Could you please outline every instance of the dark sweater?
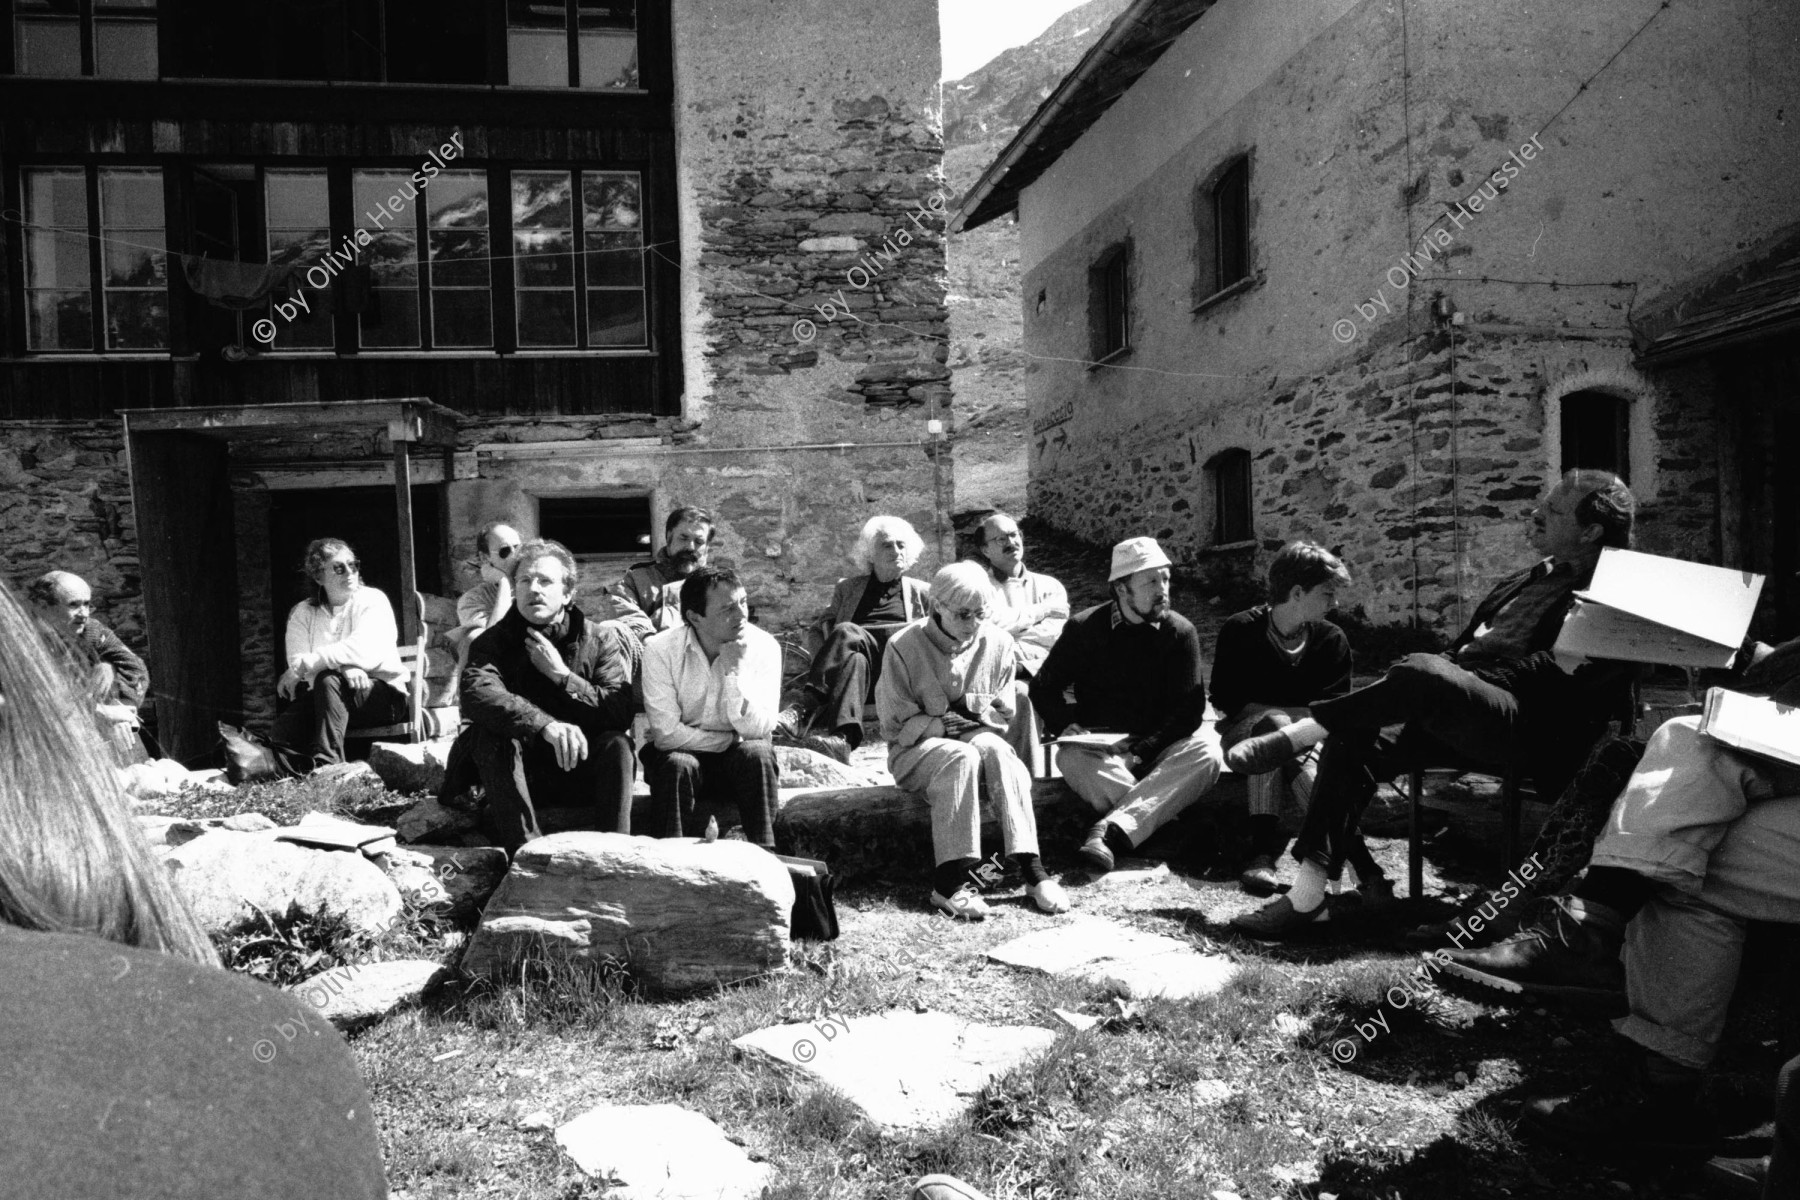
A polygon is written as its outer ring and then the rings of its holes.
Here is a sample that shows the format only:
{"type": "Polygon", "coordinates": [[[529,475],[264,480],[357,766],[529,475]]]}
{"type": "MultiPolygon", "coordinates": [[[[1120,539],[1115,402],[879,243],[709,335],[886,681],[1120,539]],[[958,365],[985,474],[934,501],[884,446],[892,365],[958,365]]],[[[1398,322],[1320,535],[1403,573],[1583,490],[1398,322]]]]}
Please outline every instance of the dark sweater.
{"type": "Polygon", "coordinates": [[[632,661],[635,650],[616,623],[591,622],[582,611],[570,605],[563,634],[550,638],[572,673],[559,685],[533,665],[526,647],[526,634],[532,627],[515,607],[471,644],[469,662],[461,677],[461,712],[475,725],[505,737],[528,738],[557,721],[575,724],[587,734],[629,729],[632,719],[632,661]]]}
{"type": "Polygon", "coordinates": [[[1030,685],[1031,698],[1047,729],[1055,733],[1075,723],[1094,731],[1118,731],[1132,735],[1127,750],[1148,763],[1175,741],[1194,733],[1204,717],[1206,701],[1199,634],[1187,619],[1171,611],[1160,625],[1128,623],[1113,601],[1073,615],[1030,685]]]}
{"type": "Polygon", "coordinates": [[[43,1200],[105,1196],[134,1200],[257,1198],[261,1200],[373,1200],[387,1195],[372,1104],[345,1041],[312,1007],[255,981],[185,959],[85,936],[24,931],[0,921],[0,1092],[0,1194],[43,1200]]]}
{"type": "Polygon", "coordinates": [[[1352,657],[1349,643],[1342,630],[1330,621],[1313,622],[1304,651],[1297,661],[1291,661],[1271,644],[1268,633],[1271,606],[1264,604],[1230,617],[1219,630],[1211,679],[1213,705],[1228,719],[1251,703],[1280,706],[1306,706],[1319,699],[1348,693],[1351,685],[1352,657]]]}

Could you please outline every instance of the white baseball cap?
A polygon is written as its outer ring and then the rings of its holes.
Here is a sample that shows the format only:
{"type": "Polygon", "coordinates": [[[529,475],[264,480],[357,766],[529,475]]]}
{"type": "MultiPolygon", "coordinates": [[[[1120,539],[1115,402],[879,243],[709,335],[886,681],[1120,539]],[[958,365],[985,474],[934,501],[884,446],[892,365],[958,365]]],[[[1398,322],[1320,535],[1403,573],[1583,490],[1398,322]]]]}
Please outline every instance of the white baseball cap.
{"type": "Polygon", "coordinates": [[[1114,545],[1108,582],[1115,582],[1139,571],[1173,566],[1171,561],[1153,537],[1143,536],[1126,539],[1114,545]]]}

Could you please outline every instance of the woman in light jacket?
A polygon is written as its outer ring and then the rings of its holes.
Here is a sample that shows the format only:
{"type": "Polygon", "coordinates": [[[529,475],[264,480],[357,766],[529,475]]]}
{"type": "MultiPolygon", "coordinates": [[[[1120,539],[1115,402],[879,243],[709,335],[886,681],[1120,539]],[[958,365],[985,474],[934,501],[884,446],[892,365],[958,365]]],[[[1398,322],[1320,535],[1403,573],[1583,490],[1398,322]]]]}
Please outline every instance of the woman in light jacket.
{"type": "Polygon", "coordinates": [[[1010,635],[985,621],[992,592],[983,567],[967,561],[942,567],[931,583],[931,615],[900,630],[888,642],[875,695],[882,735],[889,745],[889,765],[898,786],[924,793],[931,807],[935,869],[930,903],[953,917],[977,921],[988,915],[975,871],[980,855],[981,802],[985,793],[998,816],[1004,848],[1025,878],[1027,893],[1042,912],[1067,912],[1070,904],[1061,886],[1044,869],[1039,854],[1029,772],[1003,737],[1014,713],[1014,645],[1010,635]]]}
{"type": "Polygon", "coordinates": [[[387,725],[407,719],[408,670],[398,656],[398,633],[393,608],[383,592],[362,582],[359,562],[349,544],[331,537],[310,542],[302,562],[310,594],[290,611],[286,632],[286,669],[277,686],[278,695],[293,702],[277,717],[269,740],[283,774],[298,776],[345,760],[345,731],[352,725],[387,725]]]}

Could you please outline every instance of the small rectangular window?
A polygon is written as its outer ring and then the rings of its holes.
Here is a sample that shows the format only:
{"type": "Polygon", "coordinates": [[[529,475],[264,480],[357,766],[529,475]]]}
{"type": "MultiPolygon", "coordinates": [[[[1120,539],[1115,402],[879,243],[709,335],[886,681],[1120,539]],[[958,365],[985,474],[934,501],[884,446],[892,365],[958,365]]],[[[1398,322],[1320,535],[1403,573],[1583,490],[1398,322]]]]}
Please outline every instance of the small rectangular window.
{"type": "Polygon", "coordinates": [[[651,554],[651,507],[648,493],[618,496],[539,498],[539,536],[561,542],[578,558],[617,557],[638,560],[651,554]]]}
{"type": "Polygon", "coordinates": [[[1254,537],[1252,512],[1253,506],[1249,452],[1239,447],[1220,452],[1209,461],[1207,468],[1213,483],[1214,515],[1213,544],[1220,545],[1248,541],[1254,537]]]}
{"type": "Polygon", "coordinates": [[[577,87],[593,90],[636,89],[639,85],[635,0],[507,0],[507,38],[508,82],[514,86],[543,87],[577,87]]]}
{"type": "Polygon", "coordinates": [[[79,77],[87,73],[99,78],[154,79],[159,75],[157,40],[157,0],[95,0],[89,5],[76,0],[14,0],[15,70],[20,75],[79,77]],[[90,50],[91,69],[83,68],[84,46],[90,50]]]}
{"type": "Polygon", "coordinates": [[[1249,273],[1248,206],[1248,158],[1240,158],[1228,168],[1215,187],[1213,197],[1216,239],[1216,258],[1215,291],[1220,291],[1246,278],[1249,273]]]}
{"type": "Polygon", "coordinates": [[[1126,349],[1130,346],[1130,309],[1131,295],[1129,271],[1130,243],[1121,243],[1108,249],[1090,271],[1090,343],[1092,360],[1101,361],[1126,349]]]}

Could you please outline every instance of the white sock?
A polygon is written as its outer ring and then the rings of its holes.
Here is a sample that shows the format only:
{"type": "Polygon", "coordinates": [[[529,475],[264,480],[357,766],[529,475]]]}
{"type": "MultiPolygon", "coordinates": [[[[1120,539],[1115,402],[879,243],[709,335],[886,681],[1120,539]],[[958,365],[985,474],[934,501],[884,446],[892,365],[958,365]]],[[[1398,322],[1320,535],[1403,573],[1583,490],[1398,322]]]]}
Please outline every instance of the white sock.
{"type": "Polygon", "coordinates": [[[1303,913],[1315,910],[1324,902],[1327,873],[1324,867],[1309,860],[1300,864],[1295,880],[1287,895],[1295,911],[1303,913]]]}

